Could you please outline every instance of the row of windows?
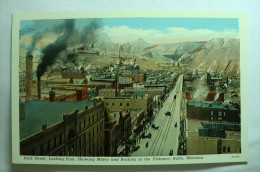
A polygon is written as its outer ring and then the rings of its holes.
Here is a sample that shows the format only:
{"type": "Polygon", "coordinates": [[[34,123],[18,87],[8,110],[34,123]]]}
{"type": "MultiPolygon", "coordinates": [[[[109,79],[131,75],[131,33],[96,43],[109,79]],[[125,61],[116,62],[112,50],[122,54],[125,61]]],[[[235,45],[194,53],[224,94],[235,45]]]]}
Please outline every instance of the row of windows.
{"type": "MultiPolygon", "coordinates": [[[[113,106],[116,104],[113,102],[110,104],[113,106]]],[[[128,103],[126,103],[126,106],[130,106],[130,104],[128,103]]],[[[123,106],[123,103],[119,103],[120,106],[123,106]]],[[[109,104],[110,103],[106,103],[107,107],[109,104]]]]}
{"type": "Polygon", "coordinates": [[[230,151],[230,147],[228,147],[227,146],[227,151],[225,145],[223,148],[223,151],[225,154],[226,150],[228,154],[230,151]]]}
{"type": "MultiPolygon", "coordinates": [[[[82,122],[79,123],[79,131],[84,130],[82,129],[86,129],[86,120],[84,120],[82,124],[82,122]]],[[[91,122],[91,117],[88,118],[89,126],[95,122],[95,115],[92,116],[92,120],[91,122]]],[[[96,121],[98,121],[98,119],[102,117],[102,113],[100,110],[100,112],[96,114],[96,121]]]]}
{"type": "MultiPolygon", "coordinates": [[[[58,146],[62,145],[63,141],[62,136],[63,136],[61,132],[59,136],[60,137],[54,136],[54,138],[47,141],[47,145],[43,143],[40,145],[40,149],[39,153],[40,155],[44,155],[46,151],[49,152],[53,149],[57,148],[58,146]],[[53,141],[53,145],[52,143],[53,141]]],[[[31,155],[35,155],[38,154],[37,148],[33,148],[31,152],[31,155]]]]}

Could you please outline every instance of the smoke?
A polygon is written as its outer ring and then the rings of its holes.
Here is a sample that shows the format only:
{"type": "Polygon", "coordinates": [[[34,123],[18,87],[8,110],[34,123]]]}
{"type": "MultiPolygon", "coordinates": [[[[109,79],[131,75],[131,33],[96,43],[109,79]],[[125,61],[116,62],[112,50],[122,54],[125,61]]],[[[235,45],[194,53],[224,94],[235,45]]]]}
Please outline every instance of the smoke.
{"type": "Polygon", "coordinates": [[[205,63],[200,63],[198,67],[196,68],[199,68],[203,66],[204,64],[205,63]]]}
{"type": "Polygon", "coordinates": [[[90,23],[85,26],[80,34],[80,40],[82,43],[89,44],[90,48],[94,48],[94,44],[93,42],[95,41],[97,30],[103,28],[104,25],[101,19],[92,19],[90,23]]]}
{"type": "Polygon", "coordinates": [[[215,101],[217,100],[219,96],[219,92],[217,92],[214,98],[214,102],[215,101]]]}
{"type": "Polygon", "coordinates": [[[211,68],[210,66],[207,70],[207,73],[210,73],[211,72],[211,68]]]}
{"type": "Polygon", "coordinates": [[[74,20],[70,20],[72,19],[68,20],[65,20],[64,25],[63,23],[64,34],[57,38],[55,42],[50,44],[43,48],[42,53],[43,55],[41,61],[38,66],[37,69],[36,74],[37,72],[37,77],[41,77],[45,72],[49,66],[53,65],[59,53],[67,49],[67,42],[74,30],[74,20]]]}
{"type": "Polygon", "coordinates": [[[223,70],[223,68],[220,73],[220,76],[222,76],[223,70]]]}
{"type": "Polygon", "coordinates": [[[209,90],[207,86],[205,85],[204,84],[205,81],[200,79],[195,79],[192,84],[194,85],[192,86],[194,90],[196,90],[193,96],[193,100],[198,101],[204,101],[206,98],[208,94],[209,90]]]}
{"type": "Polygon", "coordinates": [[[42,37],[44,35],[37,32],[35,35],[33,35],[31,43],[27,49],[26,54],[27,55],[31,55],[32,52],[35,47],[36,44],[42,37]]]}
{"type": "Polygon", "coordinates": [[[91,66],[91,64],[89,64],[86,68],[87,71],[91,66]]]}

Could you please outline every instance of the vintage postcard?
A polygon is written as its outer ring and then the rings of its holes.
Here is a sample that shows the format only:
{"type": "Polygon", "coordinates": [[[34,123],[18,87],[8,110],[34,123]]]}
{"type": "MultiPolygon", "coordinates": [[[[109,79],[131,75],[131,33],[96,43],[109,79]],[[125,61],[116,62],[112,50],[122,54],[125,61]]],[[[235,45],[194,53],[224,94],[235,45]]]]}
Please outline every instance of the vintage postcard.
{"type": "Polygon", "coordinates": [[[79,12],[23,13],[13,14],[12,50],[12,163],[35,164],[110,165],[188,164],[193,163],[247,162],[248,156],[248,133],[247,58],[247,14],[242,12],[134,11],[87,11],[79,12]]]}

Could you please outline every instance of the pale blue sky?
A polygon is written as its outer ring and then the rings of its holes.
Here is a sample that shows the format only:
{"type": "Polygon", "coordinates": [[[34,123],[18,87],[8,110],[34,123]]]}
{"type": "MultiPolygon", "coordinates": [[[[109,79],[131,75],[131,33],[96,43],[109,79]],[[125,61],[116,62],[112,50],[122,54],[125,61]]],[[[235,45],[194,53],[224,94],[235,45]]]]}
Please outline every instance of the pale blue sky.
{"type": "MultiPolygon", "coordinates": [[[[218,37],[232,37],[239,38],[239,22],[237,18],[104,18],[99,20],[103,23],[102,24],[103,32],[107,34],[113,42],[121,43],[136,40],[134,39],[142,38],[149,42],[154,43],[170,43],[174,42],[195,41],[203,41],[211,39],[218,37]]],[[[40,31],[46,27],[50,27],[55,24],[60,22],[63,20],[42,20],[38,21],[36,25],[34,21],[22,21],[20,26],[21,30],[27,30],[23,28],[36,27],[35,29],[40,31]]],[[[75,25],[77,29],[81,30],[85,25],[89,23],[92,19],[75,19],[75,25]]]]}

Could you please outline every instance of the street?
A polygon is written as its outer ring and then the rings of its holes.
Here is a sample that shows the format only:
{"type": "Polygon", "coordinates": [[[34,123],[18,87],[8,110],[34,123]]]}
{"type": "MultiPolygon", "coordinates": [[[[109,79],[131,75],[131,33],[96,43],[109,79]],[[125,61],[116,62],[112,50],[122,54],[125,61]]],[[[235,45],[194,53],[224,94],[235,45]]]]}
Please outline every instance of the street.
{"type": "Polygon", "coordinates": [[[169,156],[170,151],[172,150],[173,155],[177,155],[178,143],[180,116],[181,107],[180,107],[182,96],[182,74],[178,79],[176,83],[175,88],[170,92],[168,97],[163,104],[162,108],[159,111],[155,116],[153,123],[155,127],[159,126],[158,130],[148,124],[145,130],[145,135],[151,133],[151,138],[144,138],[140,140],[137,144],[141,148],[134,152],[132,152],[131,156],[169,156]],[[164,114],[168,111],[172,114],[170,115],[164,114]],[[176,99],[174,99],[174,95],[176,95],[176,99]],[[174,125],[177,123],[177,126],[174,125]]]}

